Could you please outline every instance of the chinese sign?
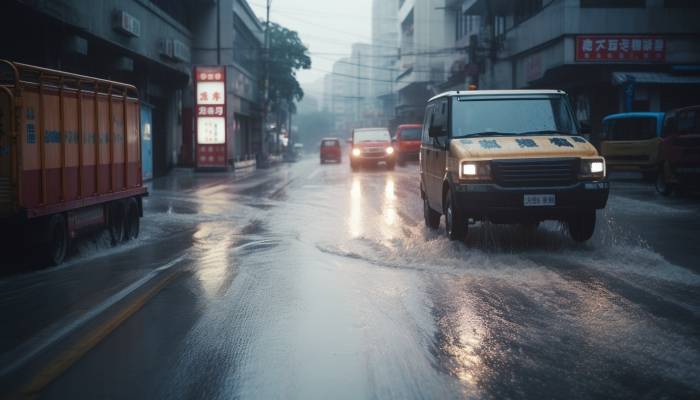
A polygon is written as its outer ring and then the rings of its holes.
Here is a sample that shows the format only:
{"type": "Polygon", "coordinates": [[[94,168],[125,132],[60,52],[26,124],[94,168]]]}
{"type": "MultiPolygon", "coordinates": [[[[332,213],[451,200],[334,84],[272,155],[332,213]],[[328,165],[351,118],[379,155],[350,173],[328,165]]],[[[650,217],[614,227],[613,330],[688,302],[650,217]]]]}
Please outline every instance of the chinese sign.
{"type": "Polygon", "coordinates": [[[585,35],[576,37],[576,61],[587,62],[664,62],[666,58],[666,39],[656,36],[630,35],[585,35]]]}
{"type": "Polygon", "coordinates": [[[225,144],[226,140],[225,133],[225,118],[221,117],[201,117],[197,119],[198,140],[198,144],[204,145],[217,144],[225,144]]]}
{"type": "Polygon", "coordinates": [[[226,167],[227,128],[226,109],[226,78],[225,69],[221,67],[197,67],[194,72],[196,83],[196,98],[195,113],[197,134],[196,157],[196,163],[198,167],[226,167]]]}

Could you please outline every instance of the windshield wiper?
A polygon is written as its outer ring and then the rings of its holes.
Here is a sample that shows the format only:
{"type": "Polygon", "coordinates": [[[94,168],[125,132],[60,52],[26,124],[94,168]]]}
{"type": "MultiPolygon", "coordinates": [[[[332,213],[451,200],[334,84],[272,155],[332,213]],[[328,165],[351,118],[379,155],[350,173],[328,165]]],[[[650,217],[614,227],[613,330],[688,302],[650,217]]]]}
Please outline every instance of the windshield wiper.
{"type": "Polygon", "coordinates": [[[472,133],[466,135],[455,137],[455,139],[471,138],[476,137],[480,137],[501,136],[509,136],[516,135],[513,133],[504,132],[492,131],[486,131],[482,132],[472,133]]]}
{"type": "Polygon", "coordinates": [[[555,130],[539,130],[541,131],[537,131],[525,132],[521,133],[518,135],[527,136],[537,136],[556,135],[573,136],[574,134],[570,132],[567,132],[555,130]]]}

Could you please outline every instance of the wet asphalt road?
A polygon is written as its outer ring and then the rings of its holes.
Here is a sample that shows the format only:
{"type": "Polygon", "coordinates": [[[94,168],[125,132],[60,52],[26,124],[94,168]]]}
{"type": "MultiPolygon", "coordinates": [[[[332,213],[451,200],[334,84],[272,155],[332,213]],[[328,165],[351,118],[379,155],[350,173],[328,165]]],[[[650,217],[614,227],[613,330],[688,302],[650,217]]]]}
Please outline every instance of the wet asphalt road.
{"type": "Polygon", "coordinates": [[[508,398],[548,399],[631,398],[666,399],[700,399],[700,200],[684,198],[659,198],[650,187],[633,180],[615,180],[608,209],[600,213],[596,235],[590,243],[579,246],[562,234],[557,223],[546,223],[533,233],[510,227],[488,225],[472,227],[467,243],[449,242],[442,232],[424,228],[415,163],[388,173],[381,168],[351,174],[348,164],[319,166],[316,158],[246,175],[176,173],[152,183],[139,240],[113,249],[101,234],[78,243],[71,260],[60,268],[4,276],[0,281],[0,327],[0,362],[18,360],[51,332],[89,312],[136,281],[162,270],[177,272],[143,306],[40,389],[41,399],[124,398],[386,399],[508,398]]]}

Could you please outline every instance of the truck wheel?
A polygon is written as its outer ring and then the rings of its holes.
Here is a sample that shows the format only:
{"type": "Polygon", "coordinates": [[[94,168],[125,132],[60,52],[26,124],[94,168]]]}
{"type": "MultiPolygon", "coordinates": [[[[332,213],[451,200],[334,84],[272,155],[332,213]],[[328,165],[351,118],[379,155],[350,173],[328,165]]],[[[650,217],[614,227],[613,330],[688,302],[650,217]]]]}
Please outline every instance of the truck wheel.
{"type": "Polygon", "coordinates": [[[573,240],[580,243],[587,241],[592,237],[595,230],[596,218],[596,210],[589,210],[587,211],[583,211],[571,217],[567,222],[568,230],[570,235],[573,240]]]}
{"type": "Polygon", "coordinates": [[[138,238],[140,230],[140,215],[138,205],[135,199],[131,198],[128,202],[127,205],[125,223],[125,240],[127,241],[138,238]]]}
{"type": "Polygon", "coordinates": [[[451,190],[448,189],[445,198],[445,217],[446,233],[449,239],[453,241],[466,239],[468,228],[467,222],[459,209],[456,205],[451,190]]]}
{"type": "Polygon", "coordinates": [[[109,218],[108,227],[111,239],[112,245],[116,245],[124,241],[125,235],[125,209],[124,204],[120,201],[110,203],[109,210],[109,218]]]}
{"type": "Polygon", "coordinates": [[[429,206],[427,198],[424,195],[423,202],[423,208],[425,224],[430,229],[434,230],[438,228],[440,223],[440,219],[441,215],[436,211],[435,211],[429,206]]]}
{"type": "Polygon", "coordinates": [[[48,225],[48,242],[46,243],[46,247],[44,257],[47,263],[51,266],[56,266],[62,264],[66,256],[69,244],[69,238],[66,220],[62,213],[51,216],[48,225]]]}
{"type": "Polygon", "coordinates": [[[667,182],[666,178],[665,167],[662,165],[660,168],[656,178],[656,182],[655,187],[658,193],[664,196],[670,196],[673,192],[674,188],[671,183],[667,182]]]}

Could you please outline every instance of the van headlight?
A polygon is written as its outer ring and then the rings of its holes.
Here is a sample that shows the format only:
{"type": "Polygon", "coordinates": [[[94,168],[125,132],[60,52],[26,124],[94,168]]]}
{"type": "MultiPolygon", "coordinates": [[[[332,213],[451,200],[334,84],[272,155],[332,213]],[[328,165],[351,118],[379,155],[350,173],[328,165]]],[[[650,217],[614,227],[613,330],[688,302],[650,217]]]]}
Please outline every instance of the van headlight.
{"type": "Polygon", "coordinates": [[[394,148],[390,146],[386,148],[386,154],[388,155],[392,155],[394,152],[394,148]]]}
{"type": "Polygon", "coordinates": [[[358,148],[353,148],[352,151],[352,155],[356,157],[359,157],[361,154],[361,150],[358,148]]]}
{"type": "Polygon", "coordinates": [[[581,159],[581,165],[579,175],[579,179],[602,179],[606,177],[606,166],[605,159],[601,157],[596,158],[588,159],[581,159]]]}
{"type": "Polygon", "coordinates": [[[460,168],[460,179],[465,180],[491,180],[491,172],[490,163],[481,161],[479,162],[465,162],[461,163],[460,168]]]}

